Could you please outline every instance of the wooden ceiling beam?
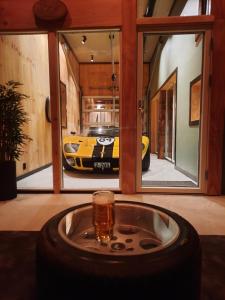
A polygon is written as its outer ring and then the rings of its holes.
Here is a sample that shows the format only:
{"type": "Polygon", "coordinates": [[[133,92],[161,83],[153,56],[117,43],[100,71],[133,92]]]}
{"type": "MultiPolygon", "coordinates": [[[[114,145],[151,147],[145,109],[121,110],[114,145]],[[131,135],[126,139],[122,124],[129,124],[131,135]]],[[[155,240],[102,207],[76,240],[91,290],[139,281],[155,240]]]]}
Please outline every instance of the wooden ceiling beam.
{"type": "Polygon", "coordinates": [[[137,19],[137,27],[139,31],[148,32],[156,31],[159,32],[165,32],[174,31],[172,32],[193,31],[211,29],[212,29],[215,20],[214,16],[207,16],[203,15],[205,16],[182,16],[184,17],[178,16],[163,17],[157,18],[156,17],[150,18],[143,18],[137,19]]]}
{"type": "Polygon", "coordinates": [[[88,2],[83,0],[63,0],[68,12],[63,23],[54,27],[54,23],[49,22],[49,25],[37,26],[33,9],[33,8],[37,0],[0,0],[0,31],[5,32],[42,31],[48,31],[49,28],[70,30],[74,29],[103,28],[117,28],[121,26],[122,21],[121,4],[122,0],[112,0],[108,1],[102,0],[88,0],[88,2]]]}

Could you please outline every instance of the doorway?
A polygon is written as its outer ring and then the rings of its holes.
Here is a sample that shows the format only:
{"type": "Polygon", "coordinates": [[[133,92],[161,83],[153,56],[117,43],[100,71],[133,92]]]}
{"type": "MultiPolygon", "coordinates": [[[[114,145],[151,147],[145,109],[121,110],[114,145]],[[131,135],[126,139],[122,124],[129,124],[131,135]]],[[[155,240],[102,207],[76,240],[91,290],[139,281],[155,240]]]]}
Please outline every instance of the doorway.
{"type": "Polygon", "coordinates": [[[152,116],[149,117],[152,121],[150,130],[151,136],[156,135],[157,144],[156,148],[158,149],[158,157],[160,158],[164,158],[173,163],[175,163],[176,128],[176,100],[177,78],[177,68],[168,78],[164,84],[160,88],[158,92],[155,97],[155,102],[159,98],[159,102],[158,106],[157,111],[153,113],[157,106],[151,103],[152,107],[152,116]],[[153,124],[158,122],[160,124],[158,127],[153,124]],[[158,114],[158,121],[157,120],[157,112],[158,114]]]}
{"type": "MultiPolygon", "coordinates": [[[[139,66],[148,63],[150,72],[149,73],[147,92],[145,95],[142,89],[142,99],[147,98],[150,108],[150,112],[143,110],[138,115],[138,122],[139,134],[147,113],[150,126],[148,138],[150,151],[150,166],[148,170],[139,169],[138,176],[141,176],[141,180],[137,180],[142,187],[137,187],[138,191],[148,191],[160,189],[173,188],[184,191],[192,189],[196,191],[200,189],[200,180],[201,156],[204,150],[201,144],[202,120],[203,116],[202,111],[202,95],[201,82],[196,81],[204,77],[203,73],[204,69],[203,63],[205,39],[202,32],[200,42],[196,45],[195,38],[195,33],[174,33],[147,33],[143,34],[141,43],[138,43],[144,54],[138,56],[140,58],[139,66]],[[197,119],[190,122],[190,116],[197,119]]],[[[142,152],[142,163],[143,161],[143,148],[138,150],[139,156],[142,152]]],[[[144,132],[142,132],[142,145],[144,132]]],[[[145,73],[139,71],[139,73],[145,75],[145,73]]],[[[147,80],[143,78],[143,83],[147,80]]]]}
{"type": "Polygon", "coordinates": [[[175,97],[173,91],[173,89],[169,89],[167,92],[166,103],[166,128],[165,151],[165,157],[169,160],[173,162],[176,160],[174,160],[175,154],[175,118],[176,120],[175,111],[175,97]]]}
{"type": "Polygon", "coordinates": [[[119,108],[120,104],[119,89],[119,62],[120,58],[119,31],[115,30],[102,30],[100,31],[94,30],[92,31],[81,31],[59,32],[59,46],[60,78],[61,84],[65,89],[63,95],[67,95],[65,100],[61,102],[61,129],[62,151],[62,168],[63,190],[93,190],[102,189],[119,190],[119,108]]]}

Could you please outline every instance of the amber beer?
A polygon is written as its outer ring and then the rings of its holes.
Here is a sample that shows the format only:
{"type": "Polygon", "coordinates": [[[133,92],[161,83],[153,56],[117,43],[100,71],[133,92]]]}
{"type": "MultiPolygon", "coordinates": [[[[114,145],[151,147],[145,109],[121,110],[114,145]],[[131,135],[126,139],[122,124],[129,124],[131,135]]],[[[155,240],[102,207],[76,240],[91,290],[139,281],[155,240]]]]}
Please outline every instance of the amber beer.
{"type": "Polygon", "coordinates": [[[102,243],[106,243],[110,241],[113,235],[114,217],[114,195],[112,192],[108,191],[98,191],[93,194],[93,224],[95,228],[96,240],[102,243]]]}

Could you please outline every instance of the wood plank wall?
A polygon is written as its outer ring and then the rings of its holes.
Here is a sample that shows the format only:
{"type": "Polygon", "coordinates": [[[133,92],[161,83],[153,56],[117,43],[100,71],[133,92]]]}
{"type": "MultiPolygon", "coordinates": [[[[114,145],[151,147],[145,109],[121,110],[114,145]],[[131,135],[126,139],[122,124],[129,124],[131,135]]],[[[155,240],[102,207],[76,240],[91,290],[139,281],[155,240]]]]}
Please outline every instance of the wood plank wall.
{"type": "Polygon", "coordinates": [[[60,72],[60,80],[65,84],[66,88],[66,108],[67,124],[66,128],[62,128],[62,135],[70,135],[71,131],[75,132],[79,134],[80,132],[80,100],[79,77],[79,63],[77,62],[69,49],[67,47],[67,51],[63,51],[63,47],[61,43],[59,45],[59,50],[60,72]]]}
{"type": "Polygon", "coordinates": [[[24,152],[17,164],[17,176],[25,174],[36,169],[44,166],[52,162],[51,145],[51,124],[47,122],[45,114],[45,98],[50,95],[49,84],[48,59],[48,50],[47,35],[0,35],[0,82],[4,83],[10,80],[18,81],[22,83],[21,91],[31,98],[28,100],[24,101],[24,108],[27,113],[30,120],[29,122],[24,128],[25,133],[29,135],[32,139],[24,148],[24,152]]]}
{"type": "MultiPolygon", "coordinates": [[[[82,90],[82,95],[85,96],[111,96],[113,95],[112,90],[112,64],[108,63],[104,63],[100,64],[97,63],[93,64],[87,63],[84,63],[80,64],[80,86],[82,90]]],[[[117,85],[119,89],[119,64],[115,64],[115,73],[117,78],[116,83],[116,87],[117,85]]],[[[117,90],[115,94],[115,95],[119,95],[119,91],[117,90]]]]}

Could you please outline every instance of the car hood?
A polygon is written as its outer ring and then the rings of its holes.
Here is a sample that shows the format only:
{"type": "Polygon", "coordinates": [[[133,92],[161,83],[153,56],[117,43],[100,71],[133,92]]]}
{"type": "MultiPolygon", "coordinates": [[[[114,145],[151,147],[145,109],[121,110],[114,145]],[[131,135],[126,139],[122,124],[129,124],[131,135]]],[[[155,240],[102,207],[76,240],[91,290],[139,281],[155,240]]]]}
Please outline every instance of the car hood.
{"type": "MultiPolygon", "coordinates": [[[[119,146],[119,137],[113,137],[115,138],[105,136],[103,137],[92,137],[74,136],[66,136],[63,138],[63,142],[64,144],[69,143],[77,143],[84,146],[89,147],[87,146],[91,147],[92,145],[92,147],[99,143],[100,145],[101,143],[101,140],[99,139],[111,139],[111,143],[114,143],[114,147],[119,146]]],[[[103,145],[104,143],[104,141],[102,141],[103,145]]]]}

